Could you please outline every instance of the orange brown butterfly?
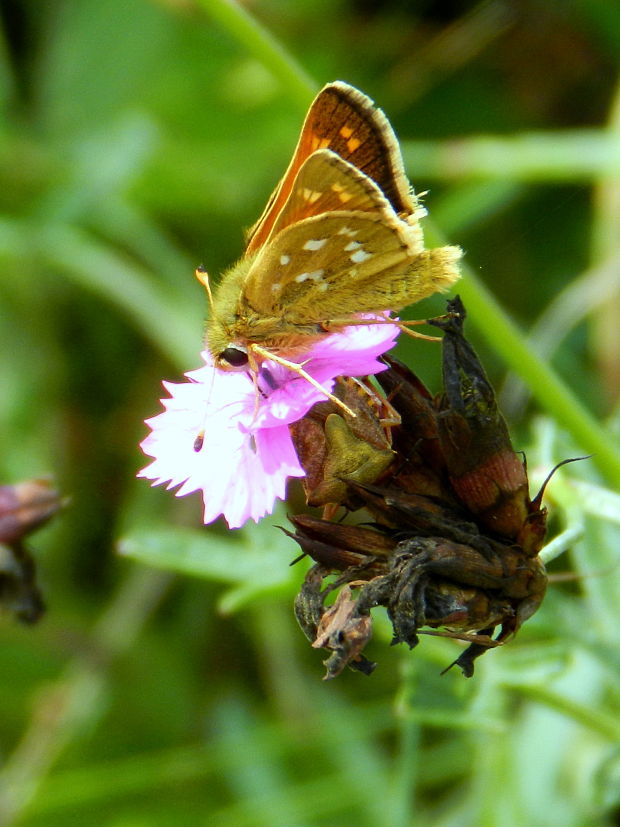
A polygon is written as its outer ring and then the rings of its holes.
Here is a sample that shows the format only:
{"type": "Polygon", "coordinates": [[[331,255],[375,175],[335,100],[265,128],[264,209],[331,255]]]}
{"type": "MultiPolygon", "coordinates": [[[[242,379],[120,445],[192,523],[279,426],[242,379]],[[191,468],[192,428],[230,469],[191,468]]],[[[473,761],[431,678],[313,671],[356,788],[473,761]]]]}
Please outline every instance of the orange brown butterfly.
{"type": "Polygon", "coordinates": [[[315,383],[292,358],[306,352],[315,341],[342,327],[360,323],[362,313],[389,318],[385,311],[397,311],[436,292],[448,289],[459,277],[457,262],[462,252],[454,245],[425,250],[420,222],[425,213],[408,182],[396,137],[385,115],[365,94],[340,80],[326,85],[314,100],[305,119],[292,160],[257,223],[248,231],[246,251],[240,261],[227,271],[212,294],[207,273],[199,267],[197,276],[207,289],[211,310],[205,342],[218,369],[255,371],[266,358],[283,364],[315,383]]]}

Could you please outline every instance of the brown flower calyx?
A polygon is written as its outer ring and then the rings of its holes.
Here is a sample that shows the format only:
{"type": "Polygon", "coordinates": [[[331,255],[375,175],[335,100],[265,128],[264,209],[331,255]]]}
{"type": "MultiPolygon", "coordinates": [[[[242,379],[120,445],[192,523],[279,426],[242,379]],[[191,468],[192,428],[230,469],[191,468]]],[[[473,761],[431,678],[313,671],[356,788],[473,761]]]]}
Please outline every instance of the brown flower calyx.
{"type": "MultiPolygon", "coordinates": [[[[354,439],[371,446],[371,451],[391,451],[389,464],[370,466],[354,440],[347,435],[341,445],[330,438],[329,411],[311,415],[307,430],[314,429],[314,468],[299,455],[308,473],[308,501],[325,505],[330,499],[313,497],[313,491],[329,491],[332,505],[322,519],[307,515],[293,516],[294,534],[303,551],[317,563],[308,574],[296,603],[297,618],[314,647],[328,650],[327,678],[335,677],[347,666],[369,674],[375,666],[361,654],[371,636],[371,609],[384,605],[394,631],[393,642],[415,647],[423,627],[470,644],[455,662],[467,677],[473,674],[475,658],[512,637],[541,604],[548,580],[538,553],[544,540],[546,513],[538,498],[530,499],[524,460],[512,447],[508,430],[480,361],[463,335],[464,308],[458,298],[449,303],[447,315],[432,322],[443,330],[443,393],[435,399],[408,368],[392,359],[385,359],[390,368],[376,377],[393,412],[388,430],[381,418],[381,405],[363,400],[367,417],[375,423],[365,427],[375,440],[389,440],[389,447],[381,447],[358,433],[354,439]],[[350,511],[362,506],[372,519],[372,524],[351,525],[330,520],[339,505],[350,511]],[[345,454],[354,472],[341,460],[345,454]]],[[[352,424],[339,417],[347,429],[352,424]]]]}
{"type": "Polygon", "coordinates": [[[333,393],[355,413],[355,418],[345,414],[330,401],[317,403],[307,416],[290,426],[298,455],[306,473],[303,483],[308,504],[314,506],[345,505],[356,506],[349,498],[348,482],[374,482],[381,478],[396,458],[391,448],[391,427],[399,422],[388,403],[368,381],[339,378],[333,393]]]}

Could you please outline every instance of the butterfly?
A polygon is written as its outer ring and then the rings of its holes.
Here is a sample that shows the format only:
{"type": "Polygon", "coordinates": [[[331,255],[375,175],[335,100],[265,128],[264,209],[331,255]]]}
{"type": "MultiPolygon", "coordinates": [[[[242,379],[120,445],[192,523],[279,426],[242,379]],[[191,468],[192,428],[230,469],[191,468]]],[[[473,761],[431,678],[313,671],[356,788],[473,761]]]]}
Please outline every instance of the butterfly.
{"type": "Polygon", "coordinates": [[[359,324],[361,314],[385,315],[385,311],[397,311],[433,293],[448,289],[459,277],[457,262],[462,252],[454,245],[425,250],[420,221],[426,212],[417,199],[407,179],[398,142],[385,114],[363,93],[343,81],[326,84],[311,104],[289,167],[268,202],[263,214],[247,234],[246,250],[241,260],[225,273],[213,294],[206,272],[200,268],[196,274],[207,290],[211,307],[205,342],[218,368],[256,370],[261,361],[270,358],[304,374],[302,366],[290,359],[309,349],[314,341],[350,324],[359,324]]]}

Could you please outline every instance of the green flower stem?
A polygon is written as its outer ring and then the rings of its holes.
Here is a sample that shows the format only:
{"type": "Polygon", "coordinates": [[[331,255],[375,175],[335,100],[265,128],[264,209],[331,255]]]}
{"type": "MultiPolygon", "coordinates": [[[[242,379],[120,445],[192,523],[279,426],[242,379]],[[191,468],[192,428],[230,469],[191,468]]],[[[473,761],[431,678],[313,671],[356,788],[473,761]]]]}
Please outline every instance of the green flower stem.
{"type": "Polygon", "coordinates": [[[196,4],[200,7],[219,23],[278,79],[289,90],[291,97],[299,103],[300,107],[306,109],[319,87],[297,61],[282,46],[271,33],[234,0],[196,0],[196,4]]]}
{"type": "Polygon", "coordinates": [[[410,713],[415,707],[415,695],[417,676],[417,670],[407,652],[401,663],[402,679],[395,705],[395,712],[398,720],[399,752],[394,768],[393,785],[389,798],[391,809],[391,823],[397,825],[412,824],[415,811],[416,788],[419,778],[420,723],[410,713]]]}

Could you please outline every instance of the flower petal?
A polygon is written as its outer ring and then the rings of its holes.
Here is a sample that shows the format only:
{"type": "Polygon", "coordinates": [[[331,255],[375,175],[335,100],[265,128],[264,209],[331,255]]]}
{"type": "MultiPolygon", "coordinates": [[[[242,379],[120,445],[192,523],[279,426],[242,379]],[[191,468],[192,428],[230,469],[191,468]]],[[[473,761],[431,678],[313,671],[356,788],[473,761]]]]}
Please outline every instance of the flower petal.
{"type": "Polygon", "coordinates": [[[248,519],[258,520],[273,509],[276,499],[284,499],[287,477],[303,477],[304,473],[295,451],[287,425],[300,419],[332,389],[336,376],[365,376],[386,368],[377,358],[393,345],[399,330],[395,325],[371,324],[348,327],[321,340],[298,360],[303,371],[322,386],[322,391],[297,372],[272,361],[262,363],[256,384],[248,373],[218,370],[209,353],[202,353],[205,366],[186,374],[189,381],[179,384],[163,383],[170,396],[162,401],[164,412],[146,421],[152,431],[141,444],[142,450],[154,460],[137,475],[153,481],[153,485],[165,483],[169,489],[177,487],[176,496],[183,496],[201,489],[204,503],[204,522],[208,524],[223,514],[231,528],[239,527],[248,519]],[[203,434],[201,450],[195,450],[196,437],[203,434]]]}

